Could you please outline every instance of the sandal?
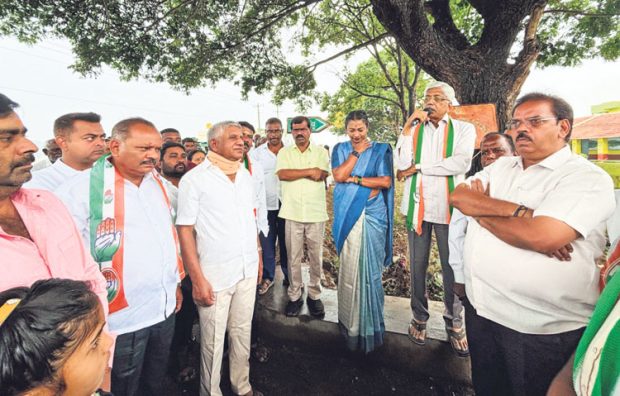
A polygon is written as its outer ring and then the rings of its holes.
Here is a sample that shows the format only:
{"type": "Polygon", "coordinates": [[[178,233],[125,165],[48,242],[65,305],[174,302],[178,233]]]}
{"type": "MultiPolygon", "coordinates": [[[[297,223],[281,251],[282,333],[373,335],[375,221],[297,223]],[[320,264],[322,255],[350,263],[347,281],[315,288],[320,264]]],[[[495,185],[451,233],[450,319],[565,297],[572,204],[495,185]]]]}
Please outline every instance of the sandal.
{"type": "Polygon", "coordinates": [[[268,292],[269,289],[273,286],[273,282],[272,281],[268,279],[263,279],[258,288],[258,293],[259,295],[263,295],[268,292]]]}
{"type": "Polygon", "coordinates": [[[421,346],[425,345],[426,333],[426,322],[417,322],[414,318],[409,325],[408,332],[408,338],[414,343],[421,346]],[[421,333],[422,339],[414,337],[412,330],[414,330],[421,333]]]}
{"type": "Polygon", "coordinates": [[[462,328],[454,329],[450,328],[446,328],[451,346],[454,352],[460,357],[468,357],[470,354],[468,348],[462,349],[460,347],[459,342],[465,340],[466,342],[466,335],[465,330],[461,327],[462,328]]]}

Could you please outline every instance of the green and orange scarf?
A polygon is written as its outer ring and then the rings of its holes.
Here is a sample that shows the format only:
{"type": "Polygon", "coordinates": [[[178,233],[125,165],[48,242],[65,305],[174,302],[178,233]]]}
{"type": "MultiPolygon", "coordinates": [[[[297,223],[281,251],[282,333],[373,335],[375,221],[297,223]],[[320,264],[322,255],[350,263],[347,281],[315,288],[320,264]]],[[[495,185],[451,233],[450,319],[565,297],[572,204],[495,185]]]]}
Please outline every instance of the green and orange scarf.
{"type": "MultiPolygon", "coordinates": [[[[124,194],[124,179],[109,160],[109,156],[103,156],[95,163],[91,171],[89,196],[90,202],[90,248],[92,257],[99,265],[100,269],[106,280],[107,295],[110,314],[123,309],[128,306],[124,291],[123,269],[124,265],[124,221],[125,217],[124,194]]],[[[171,230],[176,245],[177,263],[180,279],[184,278],[185,274],[180,252],[180,247],[177,233],[174,225],[175,213],[172,207],[164,185],[159,175],[153,171],[153,176],[161,189],[165,201],[170,213],[172,221],[171,230]]]]}
{"type": "MultiPolygon", "coordinates": [[[[424,216],[424,201],[422,177],[417,171],[412,176],[407,217],[406,221],[407,229],[411,231],[415,231],[419,236],[422,232],[422,224],[424,216]]],[[[424,135],[424,124],[420,123],[415,129],[412,141],[413,145],[413,158],[412,163],[419,164],[422,160],[422,151],[424,135]]],[[[452,156],[454,147],[454,129],[452,120],[448,119],[444,132],[443,150],[442,151],[444,159],[452,156]]],[[[446,176],[446,182],[447,194],[448,200],[450,194],[454,189],[454,175],[446,176]]],[[[447,223],[450,223],[452,208],[448,203],[447,223]]]]}

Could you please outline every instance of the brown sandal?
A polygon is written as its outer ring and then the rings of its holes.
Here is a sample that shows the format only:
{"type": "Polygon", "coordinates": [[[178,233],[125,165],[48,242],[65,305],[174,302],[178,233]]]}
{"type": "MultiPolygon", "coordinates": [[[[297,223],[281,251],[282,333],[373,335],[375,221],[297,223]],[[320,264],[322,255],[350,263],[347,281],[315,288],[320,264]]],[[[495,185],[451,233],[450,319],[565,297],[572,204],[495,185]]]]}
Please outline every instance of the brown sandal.
{"type": "Polygon", "coordinates": [[[453,350],[459,357],[468,357],[470,354],[468,348],[462,349],[458,348],[458,342],[466,339],[466,335],[465,331],[462,327],[457,329],[447,328],[446,326],[446,331],[447,331],[450,343],[453,350]]]}
{"type": "Polygon", "coordinates": [[[417,322],[414,318],[409,325],[408,330],[408,338],[414,343],[421,346],[425,345],[426,333],[426,322],[417,322]],[[412,331],[413,329],[421,333],[423,337],[420,339],[413,336],[412,331]]]}

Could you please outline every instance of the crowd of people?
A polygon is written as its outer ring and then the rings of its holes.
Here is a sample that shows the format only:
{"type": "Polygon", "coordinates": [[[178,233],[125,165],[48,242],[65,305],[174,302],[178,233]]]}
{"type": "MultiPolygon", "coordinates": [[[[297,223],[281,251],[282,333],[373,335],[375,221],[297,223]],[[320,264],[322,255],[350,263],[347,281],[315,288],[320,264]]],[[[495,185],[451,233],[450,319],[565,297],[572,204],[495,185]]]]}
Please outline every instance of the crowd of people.
{"type": "Polygon", "coordinates": [[[426,344],[429,313],[426,285],[433,231],[442,268],[445,330],[456,356],[471,358],[473,385],[477,395],[610,395],[619,393],[620,359],[620,275],[615,277],[620,250],[614,243],[602,278],[597,263],[606,248],[605,222],[616,210],[613,181],[605,172],[569,150],[573,118],[571,106],[559,97],[535,93],[518,98],[506,133],[487,133],[478,146],[482,170],[467,178],[474,155],[476,132],[473,124],[451,118],[448,112],[456,102],[453,88],[439,81],[426,87],[423,109],[410,115],[395,146],[369,140],[370,120],[363,110],[350,111],[344,122],[348,140],[328,150],[311,142],[311,121],[303,115],[291,119],[292,146],[283,145],[283,123],[277,118],[267,119],[263,143],[249,122],[223,121],[208,130],[208,151],[173,127],[159,130],[151,121],[137,117],[118,121],[107,138],[97,113],[69,113],[58,118],[53,125],[54,137],[43,150],[50,164],[33,172],[35,146],[26,136],[27,129],[16,112],[17,103],[0,93],[0,243],[3,275],[0,279],[0,395],[159,395],[169,366],[181,375],[190,375],[181,356],[188,348],[195,319],[200,329],[200,395],[219,395],[224,348],[227,343],[231,390],[238,395],[263,395],[249,381],[253,307],[275,284],[278,261],[288,299],[284,315],[297,317],[306,303],[309,314],[321,320],[326,313],[321,298],[322,259],[327,211],[325,179],[334,177],[332,237],[340,260],[338,280],[338,322],[348,348],[368,354],[382,346],[385,332],[382,272],[392,261],[395,179],[405,182],[400,211],[406,222],[410,257],[412,318],[406,333],[419,348],[426,344]],[[310,270],[307,284],[302,276],[302,257],[310,270]],[[607,284],[600,295],[599,278],[607,284]]]}

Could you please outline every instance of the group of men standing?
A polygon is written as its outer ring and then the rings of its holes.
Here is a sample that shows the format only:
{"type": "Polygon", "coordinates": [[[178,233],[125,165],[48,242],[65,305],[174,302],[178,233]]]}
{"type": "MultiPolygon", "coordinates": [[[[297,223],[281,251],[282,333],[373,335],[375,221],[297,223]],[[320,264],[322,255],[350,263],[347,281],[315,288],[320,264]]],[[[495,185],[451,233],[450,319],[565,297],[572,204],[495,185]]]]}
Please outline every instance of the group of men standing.
{"type": "MultiPolygon", "coordinates": [[[[108,326],[116,335],[110,386],[115,395],[159,394],[175,329],[175,314],[187,300],[195,301],[201,330],[201,395],[220,395],[220,372],[227,332],[232,390],[239,395],[261,395],[249,383],[250,332],[256,293],[263,296],[274,284],[278,246],[284,285],[288,287],[287,316],[298,316],[302,308],[304,288],[309,312],[319,318],[325,315],[321,295],[322,247],[327,213],[324,180],[331,174],[327,149],[310,143],[310,121],[301,115],[292,119],[293,146],[282,145],[283,124],[277,117],[266,121],[267,144],[252,149],[254,129],[250,123],[227,121],[216,124],[208,132],[209,151],[204,162],[187,173],[187,151],[196,149],[194,140],[183,141],[177,129],[158,130],[150,121],[140,118],[125,119],[113,126],[108,146],[97,113],[71,113],[57,119],[54,125],[55,141],[63,154],[52,165],[29,176],[37,147],[26,138],[26,129],[14,110],[18,104],[0,94],[0,247],[8,259],[8,277],[0,278],[0,289],[30,284],[36,279],[54,277],[89,280],[109,311],[108,326]],[[303,284],[301,263],[306,248],[310,273],[308,285],[303,284]],[[192,286],[181,287],[187,269],[192,286]]],[[[406,183],[400,212],[406,217],[410,252],[413,318],[407,334],[414,343],[424,346],[429,313],[426,295],[426,275],[433,229],[438,245],[445,291],[445,323],[452,347],[461,356],[471,355],[474,386],[479,395],[514,394],[542,394],[576,346],[598,296],[595,260],[604,251],[604,223],[615,207],[612,181],[604,172],[571,153],[567,145],[572,126],[572,109],[560,98],[539,94],[526,95],[516,103],[508,134],[489,134],[481,140],[482,171],[467,179],[477,135],[472,124],[452,119],[447,113],[455,102],[454,90],[445,83],[435,83],[425,90],[424,109],[413,112],[396,144],[397,177],[406,183]],[[462,316],[463,305],[469,334],[466,340],[462,316]]]]}
{"type": "Polygon", "coordinates": [[[304,117],[294,122],[297,145],[313,157],[281,159],[283,124],[276,118],[267,121],[268,142],[251,154],[253,128],[249,123],[224,122],[214,125],[208,135],[210,149],[204,164],[187,173],[187,151],[195,149],[191,140],[182,141],[178,131],[170,128],[160,131],[147,119],[131,118],[118,122],[112,129],[109,143],[96,113],[71,113],[58,118],[54,125],[55,141],[62,153],[51,165],[30,175],[36,147],[25,137],[26,129],[15,111],[17,104],[1,94],[0,121],[2,178],[0,204],[0,242],[13,268],[6,269],[11,275],[0,282],[1,289],[30,284],[38,278],[60,277],[90,281],[108,313],[108,328],[117,337],[108,382],[115,395],[158,394],[165,375],[175,328],[175,315],[188,299],[195,301],[201,329],[201,395],[221,395],[219,384],[225,336],[228,332],[232,390],[239,395],[261,395],[249,383],[250,330],[257,284],[264,295],[274,280],[277,244],[285,282],[289,282],[287,259],[291,258],[290,286],[295,305],[300,307],[302,243],[295,238],[316,222],[307,238],[312,244],[311,312],[322,316],[322,305],[319,298],[322,239],[326,213],[324,179],[329,171],[326,149],[309,144],[309,121],[304,117]],[[280,179],[309,180],[302,188],[312,210],[281,190],[280,179]],[[185,268],[194,283],[186,287],[185,268]],[[317,203],[314,199],[318,191],[323,198],[317,203]]]}

